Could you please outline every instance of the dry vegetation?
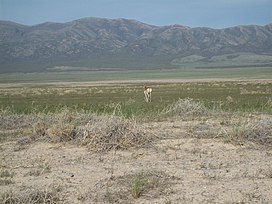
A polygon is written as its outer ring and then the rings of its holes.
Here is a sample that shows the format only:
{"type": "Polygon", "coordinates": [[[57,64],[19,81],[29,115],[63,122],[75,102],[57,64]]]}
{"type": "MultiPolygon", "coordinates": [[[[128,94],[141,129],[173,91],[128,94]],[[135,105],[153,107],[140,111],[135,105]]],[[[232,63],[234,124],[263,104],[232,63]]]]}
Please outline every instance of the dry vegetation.
{"type": "MultiPolygon", "coordinates": [[[[258,113],[233,113],[207,108],[203,103],[189,98],[178,100],[170,106],[157,114],[157,118],[152,120],[138,117],[124,117],[116,104],[112,114],[101,114],[84,111],[72,111],[65,108],[53,113],[14,114],[6,109],[1,111],[0,122],[1,155],[0,160],[0,203],[174,203],[272,203],[272,114],[258,113]]],[[[228,103],[233,103],[232,97],[228,97],[228,103]]]]}
{"type": "Polygon", "coordinates": [[[73,113],[66,110],[58,114],[54,114],[49,117],[43,116],[39,118],[37,122],[32,125],[33,129],[33,138],[48,140],[52,142],[66,142],[71,141],[74,143],[86,146],[91,150],[99,152],[105,152],[114,150],[144,147],[148,147],[152,141],[152,137],[146,133],[136,121],[135,119],[127,119],[123,117],[112,115],[99,115],[95,114],[73,113]]]}

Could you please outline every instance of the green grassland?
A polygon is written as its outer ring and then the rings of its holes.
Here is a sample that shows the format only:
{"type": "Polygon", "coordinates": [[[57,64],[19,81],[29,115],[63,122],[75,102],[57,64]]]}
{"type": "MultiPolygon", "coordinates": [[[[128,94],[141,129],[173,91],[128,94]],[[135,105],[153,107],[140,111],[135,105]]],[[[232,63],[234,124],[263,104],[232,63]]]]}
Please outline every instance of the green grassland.
{"type": "Polygon", "coordinates": [[[18,113],[55,112],[65,107],[74,110],[81,110],[99,113],[117,113],[127,117],[138,116],[156,116],[162,113],[180,98],[191,98],[202,103],[211,110],[218,110],[234,112],[259,112],[272,113],[272,81],[267,81],[253,81],[249,82],[229,81],[194,82],[172,83],[155,83],[151,84],[153,89],[152,102],[147,104],[144,100],[143,89],[141,83],[122,84],[102,85],[97,86],[91,85],[78,86],[64,85],[29,85],[6,87],[0,88],[0,108],[3,110],[9,110],[18,113]]]}
{"type": "Polygon", "coordinates": [[[118,112],[123,115],[128,117],[133,116],[155,116],[163,112],[180,98],[190,98],[203,103],[207,108],[226,111],[259,112],[272,112],[272,67],[247,68],[242,68],[194,69],[156,70],[146,70],[94,71],[74,71],[54,72],[32,73],[18,73],[0,74],[0,108],[3,110],[9,110],[19,113],[44,112],[55,112],[63,107],[67,107],[72,109],[88,111],[100,113],[107,113],[118,112]],[[152,103],[145,103],[143,93],[143,85],[146,82],[153,87],[152,103]]]}
{"type": "Polygon", "coordinates": [[[196,69],[176,69],[168,70],[170,69],[150,70],[132,70],[110,71],[74,71],[52,72],[26,73],[16,73],[0,74],[0,83],[38,83],[61,82],[87,82],[117,80],[150,80],[173,79],[210,79],[214,78],[221,79],[238,79],[242,80],[255,79],[272,79],[272,67],[245,67],[243,68],[228,68],[196,69]]]}

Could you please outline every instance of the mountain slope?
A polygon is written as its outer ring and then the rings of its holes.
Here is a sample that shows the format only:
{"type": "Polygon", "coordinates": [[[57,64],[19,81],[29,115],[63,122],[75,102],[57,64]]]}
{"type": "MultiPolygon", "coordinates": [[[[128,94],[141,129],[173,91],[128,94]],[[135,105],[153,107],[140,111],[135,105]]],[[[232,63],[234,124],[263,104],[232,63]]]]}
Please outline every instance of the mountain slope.
{"type": "Polygon", "coordinates": [[[142,23],[134,20],[120,19],[113,19],[85,18],[65,23],[53,23],[49,22],[33,26],[26,26],[17,24],[12,22],[0,21],[0,72],[31,71],[42,71],[47,68],[57,66],[74,66],[94,68],[105,67],[142,68],[155,68],[177,66],[177,64],[171,62],[176,59],[192,55],[196,55],[207,58],[214,56],[241,52],[272,55],[272,24],[264,26],[240,26],[223,29],[199,28],[191,28],[179,25],[161,26],[154,26],[142,23]]]}

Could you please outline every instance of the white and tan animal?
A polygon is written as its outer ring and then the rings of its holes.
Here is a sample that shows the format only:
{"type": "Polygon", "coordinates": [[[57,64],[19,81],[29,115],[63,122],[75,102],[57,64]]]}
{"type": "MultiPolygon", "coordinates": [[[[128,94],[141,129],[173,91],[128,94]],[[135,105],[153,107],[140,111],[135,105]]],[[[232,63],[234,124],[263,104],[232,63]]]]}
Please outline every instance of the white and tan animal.
{"type": "Polygon", "coordinates": [[[145,101],[147,102],[151,102],[151,98],[152,88],[148,87],[145,83],[144,87],[144,91],[145,101]]]}

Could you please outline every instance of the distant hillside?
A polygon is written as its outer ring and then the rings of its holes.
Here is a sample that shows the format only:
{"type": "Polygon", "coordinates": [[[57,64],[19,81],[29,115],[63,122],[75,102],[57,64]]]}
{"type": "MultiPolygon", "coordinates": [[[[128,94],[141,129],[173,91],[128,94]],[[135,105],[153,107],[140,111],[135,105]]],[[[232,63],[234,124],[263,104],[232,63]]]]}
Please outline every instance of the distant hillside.
{"type": "Polygon", "coordinates": [[[33,26],[26,26],[17,24],[12,22],[0,21],[0,72],[27,72],[51,70],[63,69],[72,67],[87,70],[103,68],[140,69],[187,67],[209,67],[211,62],[214,66],[248,66],[246,65],[267,66],[272,65],[272,24],[264,26],[250,25],[252,26],[240,26],[223,29],[199,28],[191,28],[179,25],[161,26],[155,26],[142,23],[134,20],[120,19],[115,19],[85,18],[66,23],[45,23],[33,26]]]}

